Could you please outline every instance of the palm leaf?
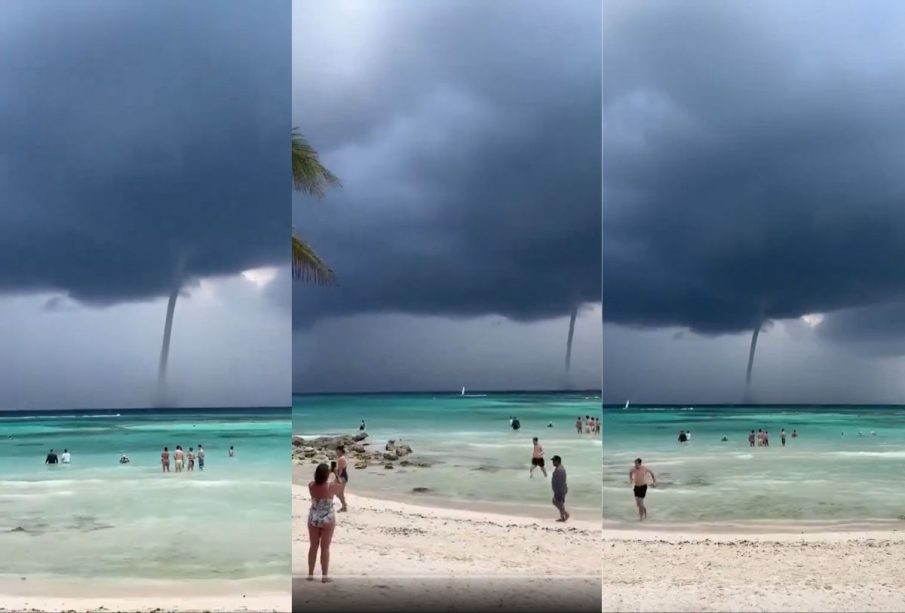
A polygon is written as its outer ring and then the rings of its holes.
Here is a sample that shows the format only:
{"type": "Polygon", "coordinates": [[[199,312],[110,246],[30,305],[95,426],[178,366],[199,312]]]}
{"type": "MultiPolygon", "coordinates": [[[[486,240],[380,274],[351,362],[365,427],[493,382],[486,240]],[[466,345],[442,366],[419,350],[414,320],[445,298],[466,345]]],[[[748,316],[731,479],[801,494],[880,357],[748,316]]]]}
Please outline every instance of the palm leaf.
{"type": "Polygon", "coordinates": [[[319,285],[326,285],[332,283],[334,279],[334,273],[326,263],[314,251],[311,247],[293,231],[292,236],[292,270],[294,278],[319,285]]]}
{"type": "Polygon", "coordinates": [[[340,180],[321,164],[317,152],[307,141],[297,128],[293,128],[291,137],[292,147],[292,180],[294,189],[304,192],[316,197],[322,197],[329,187],[341,185],[340,180]]]}

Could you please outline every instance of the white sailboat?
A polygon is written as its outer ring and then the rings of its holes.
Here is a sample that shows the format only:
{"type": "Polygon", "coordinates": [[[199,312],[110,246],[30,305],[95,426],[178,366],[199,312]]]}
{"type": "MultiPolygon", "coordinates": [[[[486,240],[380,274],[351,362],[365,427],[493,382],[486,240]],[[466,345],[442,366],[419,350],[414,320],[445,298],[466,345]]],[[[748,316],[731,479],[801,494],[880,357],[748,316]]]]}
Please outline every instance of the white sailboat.
{"type": "Polygon", "coordinates": [[[466,388],[464,385],[461,390],[461,396],[465,396],[466,388]]]}
{"type": "Polygon", "coordinates": [[[630,403],[629,399],[628,401],[627,399],[625,406],[624,405],[624,410],[625,410],[629,409],[630,403]]]}

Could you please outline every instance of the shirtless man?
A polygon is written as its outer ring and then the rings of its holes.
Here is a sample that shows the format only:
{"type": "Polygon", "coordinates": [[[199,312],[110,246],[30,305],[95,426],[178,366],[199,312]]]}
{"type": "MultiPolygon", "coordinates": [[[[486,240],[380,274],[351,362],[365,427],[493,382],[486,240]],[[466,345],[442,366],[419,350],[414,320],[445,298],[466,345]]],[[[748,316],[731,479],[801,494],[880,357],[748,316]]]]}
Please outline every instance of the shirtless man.
{"type": "Polygon", "coordinates": [[[198,465],[200,471],[204,470],[205,455],[205,451],[202,445],[198,443],[198,449],[197,453],[198,465]]]}
{"type": "Polygon", "coordinates": [[[174,455],[174,459],[175,469],[176,472],[182,472],[184,463],[184,453],[181,446],[177,445],[174,455]]]}
{"type": "Polygon", "coordinates": [[[161,454],[162,470],[164,472],[170,472],[170,456],[168,448],[164,447],[161,454]]]}
{"type": "Polygon", "coordinates": [[[576,429],[578,434],[582,434],[582,421],[580,416],[576,419],[575,426],[576,424],[576,429]]]}
{"type": "Polygon", "coordinates": [[[646,467],[642,465],[642,460],[639,458],[635,460],[634,467],[630,470],[629,475],[630,482],[633,486],[634,495],[639,516],[639,521],[646,519],[647,515],[647,511],[644,502],[648,486],[647,479],[649,474],[651,481],[651,487],[656,487],[656,479],[654,474],[646,467]]]}
{"type": "Polygon", "coordinates": [[[340,485],[337,495],[341,504],[340,512],[347,512],[347,505],[345,497],[345,489],[348,479],[347,460],[345,456],[345,451],[343,446],[338,446],[336,449],[337,458],[336,463],[336,467],[334,472],[336,480],[340,485]]]}
{"type": "Polygon", "coordinates": [[[539,443],[538,437],[533,437],[533,450],[531,463],[531,467],[529,471],[529,478],[533,476],[534,469],[539,467],[545,477],[547,476],[543,454],[544,454],[543,448],[539,443]]]}
{"type": "Polygon", "coordinates": [[[187,457],[188,457],[188,462],[187,471],[194,471],[195,459],[194,449],[190,447],[187,457]]]}

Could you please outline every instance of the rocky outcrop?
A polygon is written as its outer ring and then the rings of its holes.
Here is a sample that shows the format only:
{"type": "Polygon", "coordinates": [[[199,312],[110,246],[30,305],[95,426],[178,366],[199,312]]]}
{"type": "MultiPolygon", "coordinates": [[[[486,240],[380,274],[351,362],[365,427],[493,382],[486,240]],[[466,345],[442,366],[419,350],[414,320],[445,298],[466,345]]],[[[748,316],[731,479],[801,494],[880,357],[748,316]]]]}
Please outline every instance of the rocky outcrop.
{"type": "Polygon", "coordinates": [[[346,435],[327,437],[318,437],[307,439],[294,435],[292,442],[292,459],[297,464],[311,464],[328,463],[336,458],[336,447],[343,446],[346,451],[346,456],[353,467],[358,470],[366,469],[371,466],[382,466],[386,470],[394,469],[394,462],[398,461],[401,466],[415,466],[423,468],[431,466],[431,463],[424,461],[417,462],[406,458],[412,455],[413,451],[410,445],[399,440],[389,440],[385,445],[383,451],[368,448],[372,445],[367,442],[367,432],[359,432],[354,435],[346,435]]]}

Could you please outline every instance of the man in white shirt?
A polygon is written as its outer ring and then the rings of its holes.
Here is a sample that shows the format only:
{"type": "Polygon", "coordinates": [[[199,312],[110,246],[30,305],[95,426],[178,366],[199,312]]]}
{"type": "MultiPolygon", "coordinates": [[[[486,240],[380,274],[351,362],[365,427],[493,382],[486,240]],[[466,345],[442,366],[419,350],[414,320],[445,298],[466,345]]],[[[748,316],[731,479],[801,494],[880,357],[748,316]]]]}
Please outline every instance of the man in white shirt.
{"type": "Polygon", "coordinates": [[[71,455],[68,451],[68,449],[64,449],[64,451],[61,455],[60,458],[60,462],[63,464],[69,464],[71,461],[71,455]]]}

